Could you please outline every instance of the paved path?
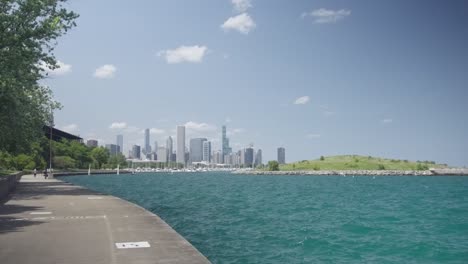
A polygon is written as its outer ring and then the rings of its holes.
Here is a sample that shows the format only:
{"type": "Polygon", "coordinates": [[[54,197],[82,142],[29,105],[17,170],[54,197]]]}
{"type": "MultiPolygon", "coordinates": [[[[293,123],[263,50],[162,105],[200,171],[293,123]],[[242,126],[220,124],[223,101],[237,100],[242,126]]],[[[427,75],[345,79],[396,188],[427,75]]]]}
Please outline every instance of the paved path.
{"type": "Polygon", "coordinates": [[[113,264],[124,263],[136,263],[140,264],[155,263],[209,263],[209,261],[188,242],[157,216],[133,204],[112,196],[97,193],[84,188],[53,179],[46,180],[42,177],[34,178],[31,174],[23,177],[14,195],[4,204],[0,204],[0,264],[47,264],[58,263],[74,264],[109,263],[113,264]],[[134,248],[130,245],[119,246],[123,242],[148,242],[140,244],[134,248]]]}

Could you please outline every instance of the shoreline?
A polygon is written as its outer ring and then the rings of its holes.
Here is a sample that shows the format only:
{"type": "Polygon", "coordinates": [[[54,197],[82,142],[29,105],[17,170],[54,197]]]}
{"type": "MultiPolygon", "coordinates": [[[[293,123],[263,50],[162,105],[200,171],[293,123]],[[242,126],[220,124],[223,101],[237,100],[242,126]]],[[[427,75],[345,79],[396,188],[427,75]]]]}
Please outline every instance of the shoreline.
{"type": "Polygon", "coordinates": [[[409,170],[405,171],[399,170],[326,170],[308,171],[310,170],[304,171],[299,170],[295,171],[269,171],[247,170],[238,170],[231,173],[236,174],[263,175],[297,175],[320,176],[344,176],[348,175],[365,176],[468,176],[468,169],[433,169],[429,170],[424,170],[420,171],[414,170],[409,170]]]}

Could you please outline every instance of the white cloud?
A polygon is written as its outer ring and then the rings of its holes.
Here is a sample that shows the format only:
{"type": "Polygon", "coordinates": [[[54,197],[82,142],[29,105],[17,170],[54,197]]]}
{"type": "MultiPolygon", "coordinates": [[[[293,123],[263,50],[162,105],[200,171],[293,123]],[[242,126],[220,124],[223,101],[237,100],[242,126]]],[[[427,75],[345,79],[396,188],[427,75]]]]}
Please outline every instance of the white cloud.
{"type": "Polygon", "coordinates": [[[310,97],[308,96],[304,96],[297,98],[294,102],[294,104],[306,104],[310,101],[310,97]]]}
{"type": "Polygon", "coordinates": [[[242,13],[242,14],[232,17],[228,18],[221,26],[222,29],[226,31],[235,30],[236,30],[243,34],[247,34],[256,27],[256,25],[252,18],[246,13],[242,13]]]}
{"type": "Polygon", "coordinates": [[[68,124],[70,125],[66,125],[62,127],[61,126],[61,130],[65,131],[72,134],[78,132],[79,130],[78,125],[76,124],[68,124]]]}
{"type": "Polygon", "coordinates": [[[231,0],[232,5],[233,3],[234,9],[238,12],[244,12],[248,9],[252,7],[251,1],[249,0],[231,0]]]}
{"type": "Polygon", "coordinates": [[[72,70],[72,65],[63,63],[63,62],[58,60],[57,63],[57,65],[58,67],[52,70],[49,67],[45,62],[41,61],[39,65],[39,67],[48,74],[51,75],[57,76],[64,75],[71,72],[72,70]]]}
{"type": "Polygon", "coordinates": [[[382,123],[387,124],[391,123],[394,121],[392,119],[388,118],[381,120],[382,123]]]}
{"type": "Polygon", "coordinates": [[[94,77],[98,78],[107,79],[113,78],[117,69],[114,65],[110,64],[106,64],[96,69],[94,73],[94,77]]]}
{"type": "Polygon", "coordinates": [[[320,134],[316,134],[310,133],[312,134],[307,134],[306,137],[309,138],[314,139],[315,138],[319,138],[322,136],[320,134]]]}
{"type": "Polygon", "coordinates": [[[191,130],[195,132],[211,132],[216,131],[216,126],[210,124],[204,123],[199,123],[192,121],[190,121],[185,124],[186,129],[191,130]]]}
{"type": "Polygon", "coordinates": [[[230,117],[226,117],[225,122],[226,123],[230,123],[232,121],[230,117]]]}
{"type": "Polygon", "coordinates": [[[198,63],[202,61],[208,50],[206,46],[193,45],[195,46],[181,46],[175,49],[171,50],[164,50],[157,53],[158,56],[164,56],[168,64],[174,64],[184,62],[198,63]]]}
{"type": "Polygon", "coordinates": [[[127,123],[125,122],[115,122],[111,124],[109,128],[112,129],[123,129],[127,128],[127,123]]]}
{"type": "Polygon", "coordinates": [[[320,24],[329,23],[335,23],[341,20],[350,15],[351,15],[351,10],[344,9],[336,10],[331,10],[323,8],[319,8],[321,9],[317,9],[310,12],[304,13],[300,16],[303,18],[311,16],[314,20],[314,23],[320,24]]]}

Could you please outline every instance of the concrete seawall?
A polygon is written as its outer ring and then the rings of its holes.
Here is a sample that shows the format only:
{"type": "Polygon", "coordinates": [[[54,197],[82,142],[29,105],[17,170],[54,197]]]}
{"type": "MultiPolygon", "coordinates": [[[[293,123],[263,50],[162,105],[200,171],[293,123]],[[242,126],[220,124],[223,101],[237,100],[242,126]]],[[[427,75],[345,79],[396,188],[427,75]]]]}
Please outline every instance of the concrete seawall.
{"type": "Polygon", "coordinates": [[[31,263],[37,264],[60,263],[74,264],[83,263],[138,263],[142,264],[153,263],[210,263],[202,254],[159,217],[136,205],[116,197],[91,191],[91,190],[55,179],[34,178],[31,174],[22,177],[21,181],[13,195],[6,203],[0,206],[0,259],[2,264],[31,263]]]}
{"type": "Polygon", "coordinates": [[[20,172],[15,174],[0,177],[0,201],[8,197],[9,194],[15,190],[19,180],[20,180],[23,174],[24,173],[20,172]]]}

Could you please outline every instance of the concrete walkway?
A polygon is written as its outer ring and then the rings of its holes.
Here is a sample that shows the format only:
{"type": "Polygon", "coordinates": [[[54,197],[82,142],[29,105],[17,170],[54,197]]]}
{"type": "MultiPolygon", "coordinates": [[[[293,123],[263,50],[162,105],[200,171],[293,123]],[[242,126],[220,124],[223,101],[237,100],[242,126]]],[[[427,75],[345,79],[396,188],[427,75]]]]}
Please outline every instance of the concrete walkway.
{"type": "Polygon", "coordinates": [[[41,176],[34,178],[31,174],[23,177],[13,196],[4,204],[0,204],[0,263],[5,264],[31,263],[38,264],[66,263],[71,264],[120,263],[124,264],[133,263],[143,264],[152,263],[209,263],[209,261],[188,242],[157,216],[136,205],[112,196],[96,193],[84,188],[53,179],[46,180],[41,176]],[[138,244],[119,244],[127,242],[143,242],[138,244]]]}

